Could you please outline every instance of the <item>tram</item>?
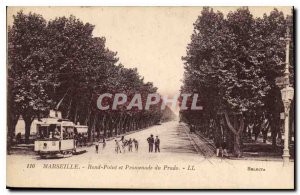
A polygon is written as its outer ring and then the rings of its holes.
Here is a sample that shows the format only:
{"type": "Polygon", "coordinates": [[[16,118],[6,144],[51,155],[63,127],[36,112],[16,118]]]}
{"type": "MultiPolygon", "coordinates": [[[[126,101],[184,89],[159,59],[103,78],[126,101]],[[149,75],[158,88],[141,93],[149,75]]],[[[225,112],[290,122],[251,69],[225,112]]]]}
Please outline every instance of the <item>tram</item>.
{"type": "Polygon", "coordinates": [[[57,111],[50,111],[49,118],[44,118],[36,124],[37,126],[37,138],[34,143],[34,151],[38,153],[41,158],[62,157],[71,156],[76,150],[75,127],[77,126],[71,121],[61,118],[61,113],[57,111]]]}

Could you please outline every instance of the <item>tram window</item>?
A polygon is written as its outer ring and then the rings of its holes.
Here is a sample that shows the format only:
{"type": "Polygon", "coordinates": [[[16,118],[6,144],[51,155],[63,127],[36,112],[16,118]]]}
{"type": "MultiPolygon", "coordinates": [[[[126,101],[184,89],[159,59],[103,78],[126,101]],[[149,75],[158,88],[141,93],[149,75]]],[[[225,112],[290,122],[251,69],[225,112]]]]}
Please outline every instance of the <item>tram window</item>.
{"type": "Polygon", "coordinates": [[[68,130],[69,139],[73,139],[74,137],[74,127],[69,127],[68,130]]]}
{"type": "Polygon", "coordinates": [[[67,139],[66,128],[64,127],[62,127],[62,137],[63,139],[67,139]]]}
{"type": "Polygon", "coordinates": [[[48,138],[59,139],[60,139],[60,125],[52,124],[49,126],[49,134],[48,138]]]}
{"type": "Polygon", "coordinates": [[[39,125],[37,126],[38,130],[38,138],[43,139],[60,139],[60,128],[61,128],[60,126],[55,124],[52,124],[48,126],[43,126],[39,125]]]}
{"type": "Polygon", "coordinates": [[[39,138],[43,138],[42,132],[41,129],[41,125],[37,125],[37,135],[38,133],[37,137],[39,138]]]}
{"type": "Polygon", "coordinates": [[[38,129],[38,134],[39,136],[38,137],[42,139],[47,138],[48,138],[48,127],[46,126],[40,126],[39,124],[38,129]]]}
{"type": "Polygon", "coordinates": [[[53,138],[54,136],[54,134],[56,126],[55,124],[51,124],[49,127],[48,137],[46,138],[53,138]]]}
{"type": "Polygon", "coordinates": [[[60,129],[61,127],[60,126],[56,126],[53,132],[53,134],[52,138],[56,139],[60,139],[61,135],[60,137],[60,129]]]}
{"type": "Polygon", "coordinates": [[[73,139],[74,137],[74,127],[63,127],[63,139],[73,139]]]}

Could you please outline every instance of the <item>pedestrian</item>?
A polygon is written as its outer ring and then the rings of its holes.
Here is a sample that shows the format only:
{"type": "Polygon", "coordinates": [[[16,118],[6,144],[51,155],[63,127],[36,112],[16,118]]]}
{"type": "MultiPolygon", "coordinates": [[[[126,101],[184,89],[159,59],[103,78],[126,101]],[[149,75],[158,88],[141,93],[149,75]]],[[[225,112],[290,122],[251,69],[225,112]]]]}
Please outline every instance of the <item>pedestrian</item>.
{"type": "Polygon", "coordinates": [[[155,145],[155,152],[160,152],[160,139],[158,137],[157,135],[154,143],[155,145]]]}
{"type": "Polygon", "coordinates": [[[228,156],[227,151],[227,146],[225,141],[223,141],[221,146],[222,154],[222,159],[225,155],[226,158],[228,156]]]}
{"type": "Polygon", "coordinates": [[[147,141],[149,145],[149,152],[153,152],[153,148],[154,140],[153,136],[151,133],[150,137],[147,138],[147,141]]]}
{"type": "Polygon", "coordinates": [[[118,155],[119,151],[121,154],[121,151],[119,143],[116,139],[115,141],[115,150],[118,155]]]}
{"type": "Polygon", "coordinates": [[[218,139],[216,142],[216,147],[217,151],[216,152],[216,156],[218,157],[220,153],[220,149],[223,155],[222,149],[222,145],[218,139]]]}
{"type": "Polygon", "coordinates": [[[121,148],[122,146],[123,153],[125,153],[125,149],[127,148],[125,148],[128,144],[128,139],[127,141],[123,135],[120,140],[121,144],[122,142],[121,148]]]}
{"type": "Polygon", "coordinates": [[[99,147],[99,143],[97,139],[96,140],[94,144],[95,144],[96,153],[98,153],[99,147]]]}
{"type": "Polygon", "coordinates": [[[130,138],[128,142],[128,151],[131,152],[132,152],[132,139],[130,138]]]}
{"type": "Polygon", "coordinates": [[[254,125],[253,121],[252,123],[251,121],[247,128],[248,130],[248,137],[251,141],[252,140],[252,136],[254,125]]]}
{"type": "Polygon", "coordinates": [[[133,139],[133,141],[135,148],[136,153],[138,150],[138,141],[135,139],[133,139]]]}
{"type": "Polygon", "coordinates": [[[103,140],[103,145],[102,149],[104,149],[106,145],[106,141],[104,137],[103,140]]]}

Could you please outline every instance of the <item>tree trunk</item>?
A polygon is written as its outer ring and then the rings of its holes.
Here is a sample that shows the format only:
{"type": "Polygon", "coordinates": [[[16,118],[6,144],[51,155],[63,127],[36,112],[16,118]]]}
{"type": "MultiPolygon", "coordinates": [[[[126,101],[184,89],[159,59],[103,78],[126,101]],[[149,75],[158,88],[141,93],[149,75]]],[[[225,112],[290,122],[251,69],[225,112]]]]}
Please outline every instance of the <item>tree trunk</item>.
{"type": "Polygon", "coordinates": [[[241,157],[242,156],[241,145],[241,141],[240,137],[241,138],[239,134],[235,134],[234,141],[234,150],[235,154],[237,157],[241,157]]]}
{"type": "Polygon", "coordinates": [[[16,125],[19,119],[19,116],[21,115],[10,113],[8,111],[7,115],[8,113],[7,129],[8,127],[7,132],[7,150],[8,154],[9,154],[11,146],[13,143],[13,139],[15,136],[15,131],[16,125]]]}
{"type": "Polygon", "coordinates": [[[94,141],[95,137],[95,132],[96,128],[95,130],[96,126],[97,118],[97,114],[95,114],[93,120],[92,124],[91,125],[91,131],[90,142],[93,141],[94,141]]]}
{"type": "Polygon", "coordinates": [[[108,121],[106,118],[106,114],[105,116],[105,119],[103,121],[103,134],[105,138],[107,137],[107,133],[108,121]]]}
{"type": "Polygon", "coordinates": [[[109,124],[109,137],[112,137],[113,133],[113,122],[111,117],[110,115],[109,124]]]}
{"type": "Polygon", "coordinates": [[[277,128],[275,124],[273,123],[271,123],[271,132],[272,142],[272,146],[274,149],[277,145],[276,140],[277,142],[277,135],[278,133],[276,128],[277,128]]]}
{"type": "Polygon", "coordinates": [[[121,128],[121,132],[124,133],[125,131],[127,119],[127,115],[125,113],[124,119],[122,121],[121,128]]]}
{"type": "Polygon", "coordinates": [[[89,122],[92,111],[91,109],[88,109],[88,114],[85,121],[85,125],[88,125],[88,121],[89,122]]]}
{"type": "Polygon", "coordinates": [[[29,140],[30,134],[31,126],[33,119],[29,117],[27,118],[28,117],[24,118],[25,126],[25,144],[29,144],[29,140]]]}
{"type": "Polygon", "coordinates": [[[236,126],[237,127],[233,127],[231,123],[227,113],[225,111],[225,116],[226,122],[230,130],[233,132],[234,136],[234,153],[237,157],[241,157],[242,156],[241,143],[241,138],[240,140],[244,127],[244,121],[243,117],[244,116],[240,117],[240,124],[238,130],[237,128],[238,124],[237,123],[237,116],[234,117],[234,123],[236,126]]]}
{"type": "Polygon", "coordinates": [[[74,119],[74,123],[77,124],[77,120],[78,110],[78,104],[76,104],[75,112],[74,119]]]}
{"type": "Polygon", "coordinates": [[[70,119],[70,115],[72,106],[72,102],[73,100],[72,98],[68,106],[67,114],[66,118],[69,119],[70,119]]]}

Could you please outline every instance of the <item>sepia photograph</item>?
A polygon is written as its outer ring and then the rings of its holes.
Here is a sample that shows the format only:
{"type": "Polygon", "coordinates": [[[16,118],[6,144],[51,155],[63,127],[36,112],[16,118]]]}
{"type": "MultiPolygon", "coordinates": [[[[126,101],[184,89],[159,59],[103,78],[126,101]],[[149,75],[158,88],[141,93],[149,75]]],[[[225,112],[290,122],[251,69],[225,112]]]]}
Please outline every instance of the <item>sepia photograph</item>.
{"type": "Polygon", "coordinates": [[[6,10],[6,59],[6,184],[7,188],[138,189],[276,189],[295,190],[295,184],[295,84],[295,25],[294,6],[224,6],[110,7],[88,6],[84,7],[28,6],[24,7],[8,6],[6,10]]]}

